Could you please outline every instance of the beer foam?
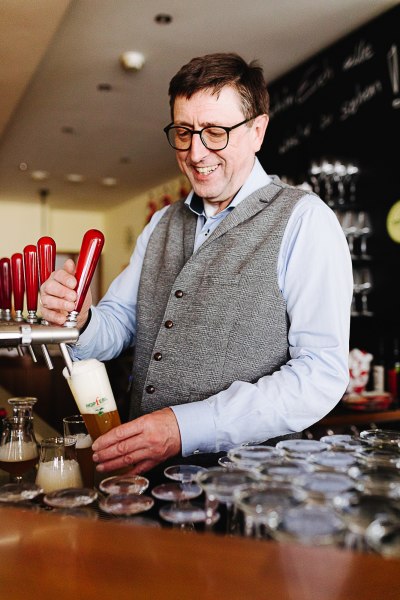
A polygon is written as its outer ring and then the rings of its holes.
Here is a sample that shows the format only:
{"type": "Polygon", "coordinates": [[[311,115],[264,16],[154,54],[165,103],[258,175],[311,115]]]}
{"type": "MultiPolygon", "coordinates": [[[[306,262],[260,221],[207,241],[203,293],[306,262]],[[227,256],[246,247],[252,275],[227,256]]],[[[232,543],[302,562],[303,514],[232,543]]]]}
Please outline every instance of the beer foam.
{"type": "Polygon", "coordinates": [[[108,377],[106,369],[104,364],[96,359],[88,359],[72,363],[71,376],[65,367],[62,374],[66,378],[79,410],[81,414],[102,414],[117,410],[114,397],[108,377]]]}

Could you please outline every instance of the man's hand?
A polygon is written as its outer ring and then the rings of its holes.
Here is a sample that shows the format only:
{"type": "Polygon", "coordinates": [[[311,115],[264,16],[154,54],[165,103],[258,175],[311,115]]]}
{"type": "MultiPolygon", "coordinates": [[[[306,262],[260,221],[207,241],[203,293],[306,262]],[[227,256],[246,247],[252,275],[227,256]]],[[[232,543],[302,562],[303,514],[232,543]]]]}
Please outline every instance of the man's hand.
{"type": "MultiPolygon", "coordinates": [[[[51,324],[62,325],[65,323],[68,313],[74,310],[77,296],[74,290],[77,285],[77,281],[74,276],[75,270],[75,264],[70,258],[64,263],[64,268],[53,272],[47,280],[42,285],[40,289],[41,316],[51,324]]],[[[92,297],[89,289],[77,319],[77,325],[79,329],[86,323],[89,309],[92,303],[92,297]]]]}
{"type": "Polygon", "coordinates": [[[179,454],[181,447],[180,433],[176,418],[171,408],[166,408],[144,415],[134,420],[119,426],[101,436],[94,442],[92,447],[94,451],[93,460],[97,463],[97,471],[106,472],[129,466],[131,473],[136,474],[145,472],[172,456],[179,454]]]}

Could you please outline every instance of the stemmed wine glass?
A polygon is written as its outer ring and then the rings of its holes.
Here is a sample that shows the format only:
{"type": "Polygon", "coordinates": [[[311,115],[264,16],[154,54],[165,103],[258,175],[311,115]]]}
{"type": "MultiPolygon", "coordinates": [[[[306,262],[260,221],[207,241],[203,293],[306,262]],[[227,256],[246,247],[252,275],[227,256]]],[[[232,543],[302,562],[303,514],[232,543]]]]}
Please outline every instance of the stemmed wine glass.
{"type": "Polygon", "coordinates": [[[358,230],[357,217],[357,213],[352,210],[348,210],[343,213],[341,220],[341,225],[346,237],[348,244],[350,252],[352,258],[355,258],[354,249],[354,239],[357,234],[358,230]]]}
{"type": "Polygon", "coordinates": [[[205,509],[196,504],[193,504],[189,501],[202,495],[202,488],[196,483],[195,479],[198,474],[208,471],[205,467],[194,465],[187,465],[183,464],[169,466],[164,470],[164,474],[171,482],[158,485],[152,491],[152,495],[158,499],[173,503],[160,508],[160,515],[163,519],[178,526],[182,529],[194,529],[194,524],[198,522],[203,522],[207,519],[205,509]]]}
{"type": "Polygon", "coordinates": [[[205,505],[206,513],[206,529],[210,530],[213,525],[218,506],[220,503],[225,505],[227,510],[226,529],[226,533],[234,533],[236,526],[236,512],[234,504],[234,497],[240,490],[260,482],[259,477],[254,469],[227,469],[223,467],[214,467],[204,473],[200,473],[196,478],[199,485],[206,494],[206,501],[205,505]]]}
{"type": "Polygon", "coordinates": [[[360,259],[367,260],[371,258],[367,250],[367,241],[368,237],[372,234],[372,227],[371,218],[368,212],[364,211],[360,211],[358,214],[358,224],[357,226],[358,230],[358,234],[360,238],[360,259]]]}
{"type": "Polygon", "coordinates": [[[373,281],[372,272],[370,268],[365,267],[360,270],[360,278],[359,287],[361,298],[361,314],[364,316],[373,316],[373,312],[371,312],[368,306],[368,295],[371,291],[373,287],[373,281]]]}

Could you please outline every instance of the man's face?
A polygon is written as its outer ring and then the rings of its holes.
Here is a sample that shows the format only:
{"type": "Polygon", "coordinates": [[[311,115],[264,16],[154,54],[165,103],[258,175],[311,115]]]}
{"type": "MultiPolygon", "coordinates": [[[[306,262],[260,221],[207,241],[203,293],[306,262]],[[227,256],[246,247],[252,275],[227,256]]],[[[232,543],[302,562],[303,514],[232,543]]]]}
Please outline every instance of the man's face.
{"type": "MultiPolygon", "coordinates": [[[[188,178],[196,194],[210,203],[222,203],[220,210],[226,207],[243,184],[252,170],[254,163],[255,154],[260,148],[268,121],[268,117],[263,115],[250,122],[250,128],[247,123],[230,132],[228,145],[225,149],[218,151],[207,149],[203,144],[199,135],[193,135],[190,150],[176,152],[178,164],[181,170],[188,178]]],[[[226,85],[218,95],[205,90],[197,92],[189,99],[182,96],[177,97],[174,104],[174,124],[188,127],[194,130],[199,130],[209,125],[233,126],[245,119],[240,102],[240,97],[234,88],[226,85]]]]}

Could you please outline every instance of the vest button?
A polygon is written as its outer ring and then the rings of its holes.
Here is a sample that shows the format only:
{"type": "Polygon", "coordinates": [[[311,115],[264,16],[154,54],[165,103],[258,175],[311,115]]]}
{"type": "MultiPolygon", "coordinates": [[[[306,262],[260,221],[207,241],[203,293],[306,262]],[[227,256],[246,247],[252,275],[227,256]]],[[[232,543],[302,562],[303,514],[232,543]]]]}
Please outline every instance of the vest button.
{"type": "Polygon", "coordinates": [[[167,320],[164,325],[165,325],[166,328],[169,329],[173,327],[173,322],[171,320],[167,320]]]}
{"type": "Polygon", "coordinates": [[[149,394],[153,394],[155,391],[155,387],[151,385],[148,385],[146,388],[146,392],[149,394]]]}
{"type": "Polygon", "coordinates": [[[180,298],[184,297],[182,296],[184,295],[182,290],[176,290],[175,293],[175,297],[180,298]]]}
{"type": "Polygon", "coordinates": [[[153,356],[154,360],[159,361],[162,359],[162,354],[160,352],[156,352],[153,356]]]}

